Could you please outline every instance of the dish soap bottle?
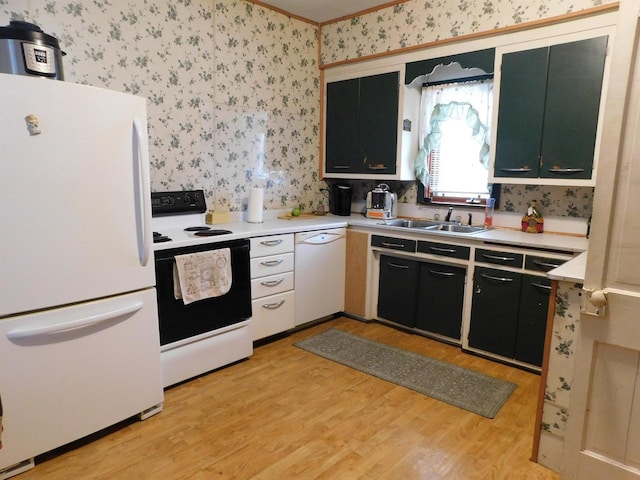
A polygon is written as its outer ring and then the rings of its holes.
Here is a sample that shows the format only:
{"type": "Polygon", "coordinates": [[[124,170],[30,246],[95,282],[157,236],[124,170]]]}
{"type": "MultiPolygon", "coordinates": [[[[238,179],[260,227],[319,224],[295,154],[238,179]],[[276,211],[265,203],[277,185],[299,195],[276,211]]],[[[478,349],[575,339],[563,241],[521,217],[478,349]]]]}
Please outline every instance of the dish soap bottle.
{"type": "Polygon", "coordinates": [[[543,225],[544,221],[542,216],[537,209],[537,200],[532,200],[526,214],[522,218],[522,231],[529,233],[543,233],[543,225]]]}

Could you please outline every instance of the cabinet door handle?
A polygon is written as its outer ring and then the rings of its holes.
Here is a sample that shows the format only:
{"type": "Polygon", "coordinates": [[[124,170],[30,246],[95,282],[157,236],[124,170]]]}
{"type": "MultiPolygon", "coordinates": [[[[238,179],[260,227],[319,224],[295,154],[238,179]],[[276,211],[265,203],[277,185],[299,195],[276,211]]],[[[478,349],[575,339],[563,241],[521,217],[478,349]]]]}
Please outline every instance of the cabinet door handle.
{"type": "Polygon", "coordinates": [[[455,276],[455,273],[450,272],[446,272],[433,270],[429,270],[429,273],[436,275],[449,277],[454,276],[455,276]]]}
{"type": "Polygon", "coordinates": [[[511,278],[502,277],[498,277],[492,276],[485,274],[481,274],[482,277],[488,279],[505,283],[513,282],[515,280],[511,278]]]}
{"type": "Polygon", "coordinates": [[[406,246],[403,244],[394,243],[386,242],[381,242],[381,245],[386,247],[393,248],[403,248],[406,246]]]}
{"type": "Polygon", "coordinates": [[[510,257],[498,256],[486,254],[482,254],[483,258],[492,259],[490,260],[509,261],[514,261],[515,259],[514,257],[510,257]]]}
{"type": "Polygon", "coordinates": [[[584,172],[584,169],[580,168],[563,168],[555,167],[548,170],[551,173],[558,173],[562,174],[571,173],[580,173],[584,172]]]}
{"type": "Polygon", "coordinates": [[[281,300],[278,302],[266,304],[263,304],[262,307],[266,309],[273,310],[274,310],[282,306],[285,302],[285,300],[281,300]]]}
{"type": "Polygon", "coordinates": [[[398,264],[390,262],[387,262],[388,265],[394,268],[404,269],[408,269],[409,267],[410,266],[398,264]]]}
{"type": "Polygon", "coordinates": [[[506,172],[515,172],[513,173],[522,172],[530,172],[532,169],[529,167],[522,167],[518,168],[502,168],[499,170],[506,172]]]}
{"type": "Polygon", "coordinates": [[[283,262],[283,259],[278,259],[276,260],[264,261],[260,263],[264,266],[269,267],[277,266],[283,262]]]}
{"type": "Polygon", "coordinates": [[[270,247],[278,245],[282,243],[284,241],[281,239],[277,239],[273,240],[267,240],[259,242],[262,244],[262,245],[270,247]]]}
{"type": "Polygon", "coordinates": [[[549,291],[551,290],[551,286],[541,284],[533,282],[530,284],[534,287],[544,290],[549,291]]]}
{"type": "Polygon", "coordinates": [[[334,165],[329,168],[338,169],[349,169],[352,168],[348,165],[334,165]]]}
{"type": "Polygon", "coordinates": [[[284,277],[281,277],[281,278],[273,280],[260,282],[262,283],[260,284],[267,287],[273,287],[279,285],[284,281],[284,277]]]}
{"type": "Polygon", "coordinates": [[[455,249],[445,248],[439,247],[429,246],[429,249],[433,251],[444,253],[456,253],[456,251],[455,249]]]}
{"type": "Polygon", "coordinates": [[[540,261],[535,259],[533,263],[538,266],[553,268],[559,267],[559,266],[563,264],[558,264],[547,262],[540,261]]]}

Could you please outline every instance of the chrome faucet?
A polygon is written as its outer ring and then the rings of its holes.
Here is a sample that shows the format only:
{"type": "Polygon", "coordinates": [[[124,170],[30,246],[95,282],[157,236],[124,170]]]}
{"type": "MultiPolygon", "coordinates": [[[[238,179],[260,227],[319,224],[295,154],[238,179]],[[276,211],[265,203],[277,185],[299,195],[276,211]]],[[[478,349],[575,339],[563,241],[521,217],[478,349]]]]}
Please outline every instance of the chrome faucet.
{"type": "Polygon", "coordinates": [[[446,214],[445,221],[448,222],[450,221],[453,210],[453,207],[450,206],[448,210],[448,213],[446,214]]]}

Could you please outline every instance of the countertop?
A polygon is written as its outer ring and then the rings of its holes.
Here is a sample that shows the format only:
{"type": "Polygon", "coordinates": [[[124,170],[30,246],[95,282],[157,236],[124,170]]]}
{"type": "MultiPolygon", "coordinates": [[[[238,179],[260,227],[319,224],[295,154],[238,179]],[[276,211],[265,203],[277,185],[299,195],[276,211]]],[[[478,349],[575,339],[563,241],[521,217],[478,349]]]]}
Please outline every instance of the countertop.
{"type": "Polygon", "coordinates": [[[242,238],[276,235],[350,226],[356,228],[380,233],[382,235],[403,235],[434,240],[457,239],[474,242],[500,244],[565,251],[579,253],[587,250],[588,240],[582,237],[549,233],[528,233],[505,229],[496,228],[472,234],[462,234],[450,232],[418,231],[401,227],[386,226],[382,220],[367,218],[360,214],[353,214],[349,216],[341,216],[330,214],[319,216],[289,219],[276,218],[275,213],[272,218],[265,215],[265,221],[261,223],[236,222],[211,225],[212,228],[229,230],[233,233],[216,237],[196,237],[184,234],[181,229],[169,230],[163,229],[163,233],[173,238],[172,242],[154,244],[154,250],[160,250],[232,240],[242,238]]]}
{"type": "Polygon", "coordinates": [[[401,227],[381,226],[382,220],[364,218],[361,214],[347,217],[349,225],[356,227],[372,228],[392,235],[398,233],[418,235],[433,238],[455,238],[479,242],[487,242],[533,248],[568,251],[578,253],[586,251],[588,246],[588,240],[583,237],[549,233],[536,234],[507,229],[495,228],[472,234],[460,234],[451,232],[425,231],[417,231],[401,227]]]}
{"type": "Polygon", "coordinates": [[[547,273],[548,278],[554,280],[571,282],[582,283],[585,275],[587,258],[587,252],[585,251],[576,257],[560,266],[552,270],[547,273]]]}
{"type": "Polygon", "coordinates": [[[551,233],[533,234],[507,229],[496,228],[472,234],[461,234],[450,232],[418,231],[401,227],[384,226],[382,220],[367,218],[360,214],[353,214],[349,216],[339,216],[331,214],[310,217],[286,219],[278,218],[276,213],[265,215],[265,221],[261,223],[236,222],[211,225],[211,228],[229,230],[233,233],[211,237],[197,237],[183,232],[181,228],[163,229],[163,233],[174,239],[170,242],[154,244],[154,251],[253,237],[284,234],[344,227],[349,226],[385,235],[405,235],[433,240],[456,239],[473,242],[501,244],[541,249],[557,250],[580,253],[576,258],[549,272],[549,277],[553,279],[579,282],[583,280],[586,261],[586,253],[588,242],[587,238],[551,233]]]}
{"type": "Polygon", "coordinates": [[[181,226],[171,228],[167,227],[161,228],[162,233],[174,239],[170,242],[162,243],[155,243],[153,247],[155,251],[233,240],[237,239],[284,234],[343,227],[347,227],[349,218],[327,214],[328,215],[290,219],[282,219],[275,217],[271,218],[265,217],[265,221],[258,223],[239,222],[208,225],[213,229],[228,230],[232,233],[218,236],[206,237],[198,237],[184,232],[181,226]]]}

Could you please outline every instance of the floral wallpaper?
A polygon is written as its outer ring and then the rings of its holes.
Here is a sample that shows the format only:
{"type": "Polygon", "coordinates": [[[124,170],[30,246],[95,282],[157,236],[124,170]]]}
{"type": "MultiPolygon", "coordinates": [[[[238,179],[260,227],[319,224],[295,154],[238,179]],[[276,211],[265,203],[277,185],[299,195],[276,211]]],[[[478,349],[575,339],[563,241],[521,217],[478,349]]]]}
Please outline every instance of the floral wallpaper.
{"type": "MultiPolygon", "coordinates": [[[[250,187],[265,187],[265,209],[289,208],[298,204],[307,210],[324,199],[320,191],[327,184],[319,180],[319,103],[318,28],[244,0],[95,0],[84,2],[73,0],[0,0],[0,25],[7,25],[11,19],[30,21],[57,38],[66,54],[63,60],[66,80],[145,96],[148,108],[152,188],[156,190],[204,189],[211,209],[237,211],[244,210],[250,187]]],[[[411,1],[322,28],[322,61],[328,63],[419,44],[438,39],[524,22],[608,3],[600,0],[518,2],[499,0],[480,2],[411,1]]],[[[502,208],[511,211],[523,211],[534,195],[546,215],[587,217],[591,207],[591,189],[564,189],[556,187],[509,186],[503,189],[502,208]]],[[[397,188],[401,202],[415,202],[416,187],[406,181],[397,188]]],[[[378,182],[358,182],[353,195],[361,197],[378,182]]]]}
{"type": "Polygon", "coordinates": [[[614,2],[616,0],[556,0],[552,2],[545,0],[516,1],[512,0],[487,0],[480,2],[461,0],[455,2],[444,0],[409,0],[409,1],[357,17],[322,26],[322,45],[321,64],[327,64],[357,58],[454,37],[475,33],[560,15],[614,2]]]}
{"type": "Polygon", "coordinates": [[[559,281],[557,292],[553,328],[550,349],[548,374],[544,397],[543,413],[541,427],[542,431],[539,448],[539,462],[557,471],[561,470],[562,449],[557,447],[563,443],[569,412],[570,397],[574,371],[574,357],[580,321],[580,309],[582,284],[559,281]]]}
{"type": "Polygon", "coordinates": [[[265,207],[274,209],[315,203],[321,196],[320,189],[325,183],[318,181],[319,129],[319,71],[317,63],[318,27],[242,0],[96,0],[85,2],[70,0],[0,0],[0,26],[14,19],[36,23],[47,33],[57,38],[66,55],[63,60],[66,81],[91,85],[147,97],[152,188],[158,190],[205,189],[210,207],[234,211],[243,209],[251,186],[265,186],[265,207]]]}
{"type": "MultiPolygon", "coordinates": [[[[532,200],[537,200],[538,209],[543,216],[586,218],[590,216],[592,210],[594,187],[545,186],[537,185],[503,184],[501,188],[500,201],[496,209],[508,212],[519,212],[524,214],[532,200]]],[[[399,203],[415,204],[417,200],[417,182],[383,181],[388,184],[391,190],[397,193],[399,203]]],[[[380,182],[367,180],[336,181],[340,183],[349,183],[353,188],[353,199],[362,201],[366,199],[367,192],[375,187],[380,182]]]]}

